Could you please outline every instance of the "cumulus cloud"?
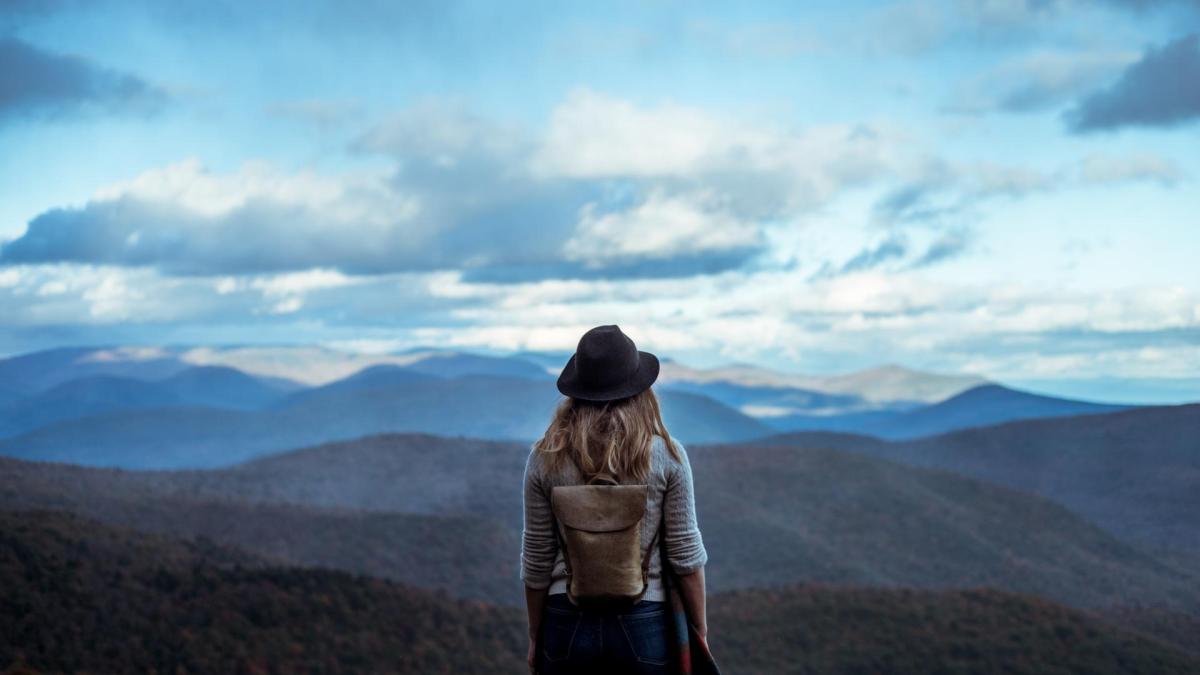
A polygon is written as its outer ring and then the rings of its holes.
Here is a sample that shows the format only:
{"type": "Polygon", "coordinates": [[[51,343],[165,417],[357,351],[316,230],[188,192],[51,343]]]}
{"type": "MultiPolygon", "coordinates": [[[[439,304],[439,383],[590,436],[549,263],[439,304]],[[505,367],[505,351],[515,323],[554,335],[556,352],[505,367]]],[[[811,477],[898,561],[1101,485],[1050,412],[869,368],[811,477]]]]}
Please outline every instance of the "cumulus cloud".
{"type": "Polygon", "coordinates": [[[0,37],[0,123],[17,119],[53,119],[94,114],[147,114],[159,109],[167,102],[167,96],[162,90],[133,75],[99,66],[79,57],[52,53],[13,37],[0,37]]]}
{"type": "Polygon", "coordinates": [[[217,174],[193,160],[163,167],[100,191],[85,205],[49,210],[32,219],[23,235],[0,246],[0,264],[66,261],[153,267],[175,275],[221,275],[331,268],[350,275],[463,268],[476,279],[684,275],[736,267],[764,250],[764,227],[822,207],[845,190],[889,175],[897,145],[887,129],[846,124],[795,130],[738,124],[676,103],[643,107],[583,89],[571,94],[553,113],[547,130],[531,130],[477,116],[455,101],[424,101],[384,121],[353,142],[353,150],[390,157],[391,167],[341,176],[291,171],[263,163],[249,163],[232,172],[217,174]]]}
{"type": "Polygon", "coordinates": [[[173,274],[194,275],[306,269],[334,260],[353,270],[376,271],[394,269],[396,256],[417,267],[423,261],[429,233],[415,219],[420,207],[415,199],[388,189],[379,176],[361,175],[331,178],[304,172],[289,175],[263,163],[249,163],[233,174],[214,174],[193,160],[146,172],[128,183],[105,188],[83,207],[53,209],[33,218],[22,236],[0,246],[0,263],[13,264],[68,261],[133,266],[154,266],[173,274]]]}
{"type": "Polygon", "coordinates": [[[1083,97],[1063,117],[1070,131],[1082,133],[1133,126],[1154,127],[1171,127],[1193,121],[1200,116],[1200,35],[1193,33],[1158,47],[1150,47],[1138,62],[1131,64],[1112,85],[1083,97]]]}
{"type": "Polygon", "coordinates": [[[659,258],[694,255],[716,251],[758,250],[766,243],[761,231],[754,223],[741,220],[727,211],[711,193],[691,195],[669,195],[661,190],[655,190],[642,203],[623,211],[599,213],[597,203],[586,203],[580,211],[580,220],[575,233],[564,245],[563,250],[567,259],[584,261],[590,267],[611,259],[659,258]]]}
{"type": "Polygon", "coordinates": [[[838,124],[792,129],[722,118],[695,108],[669,103],[642,107],[589,89],[576,89],[554,112],[532,163],[538,174],[586,179],[632,179],[670,184],[703,184],[723,192],[737,210],[748,215],[772,216],[815,207],[847,187],[862,184],[891,173],[898,160],[898,133],[881,125],[838,124]]]}

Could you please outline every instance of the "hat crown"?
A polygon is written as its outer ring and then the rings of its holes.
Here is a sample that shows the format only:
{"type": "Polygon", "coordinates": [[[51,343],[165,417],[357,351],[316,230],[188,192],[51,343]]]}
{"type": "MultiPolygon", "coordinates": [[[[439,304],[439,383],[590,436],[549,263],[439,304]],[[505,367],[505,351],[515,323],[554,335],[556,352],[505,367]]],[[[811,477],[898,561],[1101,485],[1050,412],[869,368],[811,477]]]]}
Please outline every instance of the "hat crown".
{"type": "Polygon", "coordinates": [[[587,331],[579,340],[576,353],[579,380],[586,386],[600,388],[614,386],[632,376],[639,366],[639,354],[635,343],[615,325],[602,325],[587,331]]]}

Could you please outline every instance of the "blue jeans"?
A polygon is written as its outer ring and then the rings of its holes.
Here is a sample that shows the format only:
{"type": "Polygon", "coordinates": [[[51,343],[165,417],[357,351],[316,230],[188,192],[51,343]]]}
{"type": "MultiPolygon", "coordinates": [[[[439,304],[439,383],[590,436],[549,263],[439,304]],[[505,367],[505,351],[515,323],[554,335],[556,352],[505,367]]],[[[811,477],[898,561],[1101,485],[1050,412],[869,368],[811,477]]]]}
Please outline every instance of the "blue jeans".
{"type": "Polygon", "coordinates": [[[558,593],[547,596],[539,633],[537,652],[538,675],[633,673],[644,675],[664,675],[671,672],[666,602],[642,600],[625,609],[604,611],[582,608],[572,604],[565,594],[558,593]]]}

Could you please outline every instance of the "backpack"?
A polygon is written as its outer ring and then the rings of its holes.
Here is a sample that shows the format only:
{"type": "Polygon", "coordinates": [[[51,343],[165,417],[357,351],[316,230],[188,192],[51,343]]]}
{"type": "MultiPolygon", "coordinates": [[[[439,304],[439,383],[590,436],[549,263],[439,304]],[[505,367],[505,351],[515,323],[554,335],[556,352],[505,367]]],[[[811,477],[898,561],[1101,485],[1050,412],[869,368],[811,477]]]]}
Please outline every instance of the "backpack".
{"type": "MultiPolygon", "coordinates": [[[[608,475],[600,474],[592,477],[586,485],[556,486],[551,489],[551,507],[557,522],[556,530],[564,553],[567,575],[567,596],[575,604],[635,603],[643,596],[648,587],[649,556],[642,556],[640,527],[645,514],[649,485],[622,485],[608,475]],[[594,485],[597,480],[605,480],[610,485],[594,485]]],[[[654,538],[658,538],[657,527],[654,538]]]]}

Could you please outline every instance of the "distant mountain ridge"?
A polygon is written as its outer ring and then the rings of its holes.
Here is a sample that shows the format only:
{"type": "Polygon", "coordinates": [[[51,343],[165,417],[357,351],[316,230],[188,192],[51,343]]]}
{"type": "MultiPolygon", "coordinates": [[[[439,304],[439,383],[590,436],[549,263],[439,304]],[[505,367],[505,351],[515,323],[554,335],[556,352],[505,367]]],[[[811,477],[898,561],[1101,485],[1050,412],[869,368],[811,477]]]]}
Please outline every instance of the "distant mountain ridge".
{"type": "Polygon", "coordinates": [[[68,380],[6,406],[0,406],[0,437],[15,435],[57,422],[113,412],[171,407],[198,406],[237,410],[253,410],[265,407],[283,398],[295,386],[275,380],[263,380],[225,366],[197,366],[185,368],[161,379],[145,379],[109,374],[96,374],[68,380]]]}
{"type": "MultiPolygon", "coordinates": [[[[208,406],[182,406],[120,410],[55,422],[0,441],[0,455],[29,459],[132,468],[195,468],[224,466],[292,448],[386,432],[424,432],[532,442],[544,433],[560,396],[551,381],[495,375],[463,375],[445,378],[377,365],[369,371],[326,386],[294,392],[262,410],[219,409],[208,406]]],[[[663,391],[660,397],[664,419],[694,443],[754,438],[772,434],[773,428],[711,399],[687,392],[663,391]]]]}
{"type": "Polygon", "coordinates": [[[1111,412],[1015,421],[907,440],[888,441],[858,435],[799,432],[779,435],[761,442],[806,447],[817,445],[881,457],[914,465],[948,470],[997,484],[1044,495],[1065,505],[1129,541],[1156,548],[1200,554],[1200,531],[1196,514],[1200,512],[1200,404],[1146,407],[1111,412]]]}
{"type": "Polygon", "coordinates": [[[1018,420],[1113,412],[1137,406],[1103,404],[1057,398],[1016,390],[996,384],[986,384],[968,389],[945,400],[930,405],[910,408],[823,416],[797,414],[767,420],[776,428],[795,431],[814,430],[838,431],[869,435],[887,439],[907,439],[1018,420]]]}
{"type": "MultiPolygon", "coordinates": [[[[15,456],[144,467],[207,466],[238,461],[269,451],[387,431],[459,432],[465,435],[529,440],[541,435],[558,394],[553,385],[555,355],[529,352],[504,357],[422,347],[391,355],[352,354],[314,347],[111,347],[50,350],[0,361],[0,374],[9,391],[0,390],[0,439],[0,451],[15,456]],[[161,435],[172,425],[190,429],[208,425],[193,440],[170,444],[161,435]],[[339,412],[297,421],[285,411],[321,404],[339,412]],[[232,442],[224,459],[215,451],[217,435],[227,432],[232,442]],[[274,411],[263,415],[222,414],[226,411],[274,411]],[[274,442],[267,430],[287,424],[274,442]],[[87,435],[93,438],[90,450],[76,447],[87,435]],[[467,407],[480,414],[460,416],[467,407]],[[324,382],[311,387],[298,380],[324,382]]],[[[792,430],[836,430],[889,438],[906,438],[1010,420],[1120,409],[1112,406],[1045,397],[988,383],[959,391],[979,378],[922,373],[892,365],[836,377],[809,377],[744,366],[695,371],[663,356],[663,372],[656,387],[673,422],[693,442],[733,441],[792,430]],[[913,399],[958,390],[952,397],[929,405],[913,399]],[[799,389],[798,383],[824,389],[799,389]]]]}

